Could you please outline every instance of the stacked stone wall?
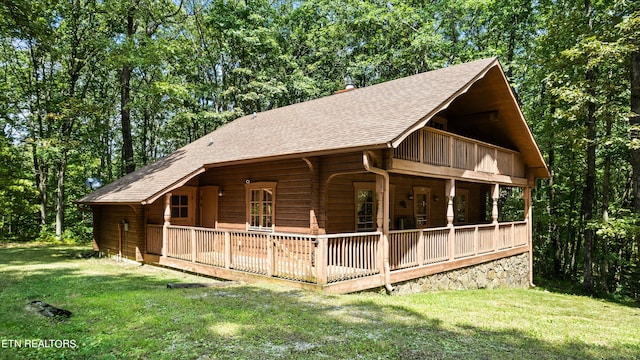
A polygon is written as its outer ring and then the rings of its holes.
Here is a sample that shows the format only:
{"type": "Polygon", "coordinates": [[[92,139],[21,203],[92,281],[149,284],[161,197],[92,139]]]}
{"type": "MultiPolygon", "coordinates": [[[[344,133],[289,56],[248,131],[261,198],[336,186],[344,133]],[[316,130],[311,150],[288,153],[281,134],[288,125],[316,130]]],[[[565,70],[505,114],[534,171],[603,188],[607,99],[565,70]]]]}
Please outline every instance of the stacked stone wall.
{"type": "Polygon", "coordinates": [[[430,291],[449,290],[507,288],[529,288],[529,261],[528,254],[526,253],[506,258],[504,258],[481,264],[431,275],[424,277],[407,281],[402,283],[394,284],[394,294],[406,294],[430,291]]]}

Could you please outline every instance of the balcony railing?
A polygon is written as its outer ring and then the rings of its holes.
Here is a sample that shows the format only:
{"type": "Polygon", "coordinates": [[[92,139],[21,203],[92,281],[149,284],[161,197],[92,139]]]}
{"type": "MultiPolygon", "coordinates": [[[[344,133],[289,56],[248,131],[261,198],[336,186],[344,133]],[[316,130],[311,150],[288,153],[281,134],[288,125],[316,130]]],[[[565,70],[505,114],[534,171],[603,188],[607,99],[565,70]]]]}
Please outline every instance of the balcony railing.
{"type": "Polygon", "coordinates": [[[508,176],[525,177],[525,166],[518,152],[432,128],[424,128],[409,135],[394,151],[394,158],[431,165],[508,176]]]}

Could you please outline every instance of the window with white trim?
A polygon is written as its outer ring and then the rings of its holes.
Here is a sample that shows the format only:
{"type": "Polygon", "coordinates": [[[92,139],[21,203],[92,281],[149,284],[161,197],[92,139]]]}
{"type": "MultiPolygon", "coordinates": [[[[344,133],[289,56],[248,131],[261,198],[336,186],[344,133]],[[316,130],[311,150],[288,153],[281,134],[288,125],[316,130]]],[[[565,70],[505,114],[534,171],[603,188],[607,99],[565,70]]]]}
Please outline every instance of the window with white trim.
{"type": "Polygon", "coordinates": [[[275,211],[275,196],[276,182],[262,182],[260,183],[252,183],[246,185],[247,213],[247,222],[248,230],[267,231],[273,231],[274,227],[275,211]]]}
{"type": "Polygon", "coordinates": [[[196,188],[185,186],[171,192],[170,206],[171,218],[171,223],[176,225],[191,226],[195,225],[195,217],[196,211],[195,207],[196,203],[196,188]]]}

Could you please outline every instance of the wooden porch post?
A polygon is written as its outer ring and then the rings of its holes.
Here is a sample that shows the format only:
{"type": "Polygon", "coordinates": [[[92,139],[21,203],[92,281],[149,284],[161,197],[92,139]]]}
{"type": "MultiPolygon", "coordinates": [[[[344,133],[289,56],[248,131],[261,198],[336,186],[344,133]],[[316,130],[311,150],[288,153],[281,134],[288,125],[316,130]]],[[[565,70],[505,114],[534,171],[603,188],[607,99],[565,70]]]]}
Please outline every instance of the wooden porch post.
{"type": "Polygon", "coordinates": [[[494,232],[493,247],[494,251],[499,251],[499,244],[498,246],[500,236],[498,218],[499,220],[499,215],[498,202],[500,190],[499,184],[494,184],[492,190],[492,223],[494,226],[494,232]]]}
{"type": "Polygon", "coordinates": [[[453,260],[455,257],[455,230],[453,222],[455,218],[454,209],[455,187],[455,179],[447,179],[445,187],[445,194],[447,197],[448,204],[446,218],[447,216],[447,226],[449,229],[448,241],[449,243],[449,260],[453,260]]]}
{"type": "Polygon", "coordinates": [[[191,250],[191,256],[192,262],[196,262],[197,256],[197,247],[196,234],[196,230],[193,226],[190,230],[191,250]]]}
{"type": "Polygon", "coordinates": [[[162,242],[162,250],[161,252],[163,257],[167,257],[167,252],[168,230],[168,226],[170,225],[171,217],[171,201],[172,193],[167,193],[165,196],[164,206],[165,204],[164,215],[163,235],[162,242]]]}
{"type": "Polygon", "coordinates": [[[276,249],[274,249],[277,245],[273,238],[272,238],[271,234],[267,234],[267,276],[272,277],[274,273],[275,267],[275,255],[276,249]]]}
{"type": "Polygon", "coordinates": [[[327,276],[327,263],[328,265],[327,256],[327,246],[328,242],[327,238],[323,237],[317,237],[317,244],[315,264],[316,268],[316,280],[318,285],[326,285],[328,281],[327,276]]]}
{"type": "Polygon", "coordinates": [[[225,269],[230,269],[232,264],[231,234],[225,230],[224,235],[224,263],[225,269]]]}
{"type": "Polygon", "coordinates": [[[526,232],[529,253],[528,255],[529,259],[529,280],[530,286],[534,286],[533,277],[533,250],[532,227],[532,187],[535,183],[535,179],[530,177],[528,182],[528,186],[523,189],[523,193],[525,206],[525,212],[526,232]]]}
{"type": "Polygon", "coordinates": [[[387,189],[388,184],[385,180],[385,177],[381,175],[377,175],[376,178],[377,210],[377,230],[382,233],[381,239],[382,243],[382,257],[381,272],[385,277],[385,283],[389,284],[389,252],[389,237],[388,239],[389,231],[389,189],[387,189]]]}
{"type": "Polygon", "coordinates": [[[385,170],[372,166],[369,159],[369,154],[363,150],[363,167],[369,172],[376,173],[376,189],[378,209],[377,210],[377,226],[379,231],[382,230],[379,242],[382,254],[376,258],[382,257],[382,262],[379,266],[380,270],[383,275],[385,288],[390,292],[394,290],[390,282],[389,247],[389,236],[390,193],[389,195],[390,184],[389,173],[385,170]]]}
{"type": "Polygon", "coordinates": [[[310,232],[312,235],[316,235],[320,233],[320,220],[318,219],[320,211],[321,203],[320,197],[321,191],[321,180],[319,168],[320,164],[318,158],[302,158],[309,168],[311,181],[311,193],[310,216],[309,220],[310,222],[310,232]]]}

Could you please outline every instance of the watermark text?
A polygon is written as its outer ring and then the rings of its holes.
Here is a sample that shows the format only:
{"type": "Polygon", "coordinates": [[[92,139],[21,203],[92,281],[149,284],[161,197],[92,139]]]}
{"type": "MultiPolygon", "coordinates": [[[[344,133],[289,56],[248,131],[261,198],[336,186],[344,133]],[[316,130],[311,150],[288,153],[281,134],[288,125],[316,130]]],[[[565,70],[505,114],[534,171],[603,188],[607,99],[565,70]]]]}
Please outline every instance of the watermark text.
{"type": "Polygon", "coordinates": [[[6,349],[7,348],[36,348],[73,349],[77,348],[77,344],[75,340],[63,339],[2,339],[0,342],[0,348],[6,349]]]}

